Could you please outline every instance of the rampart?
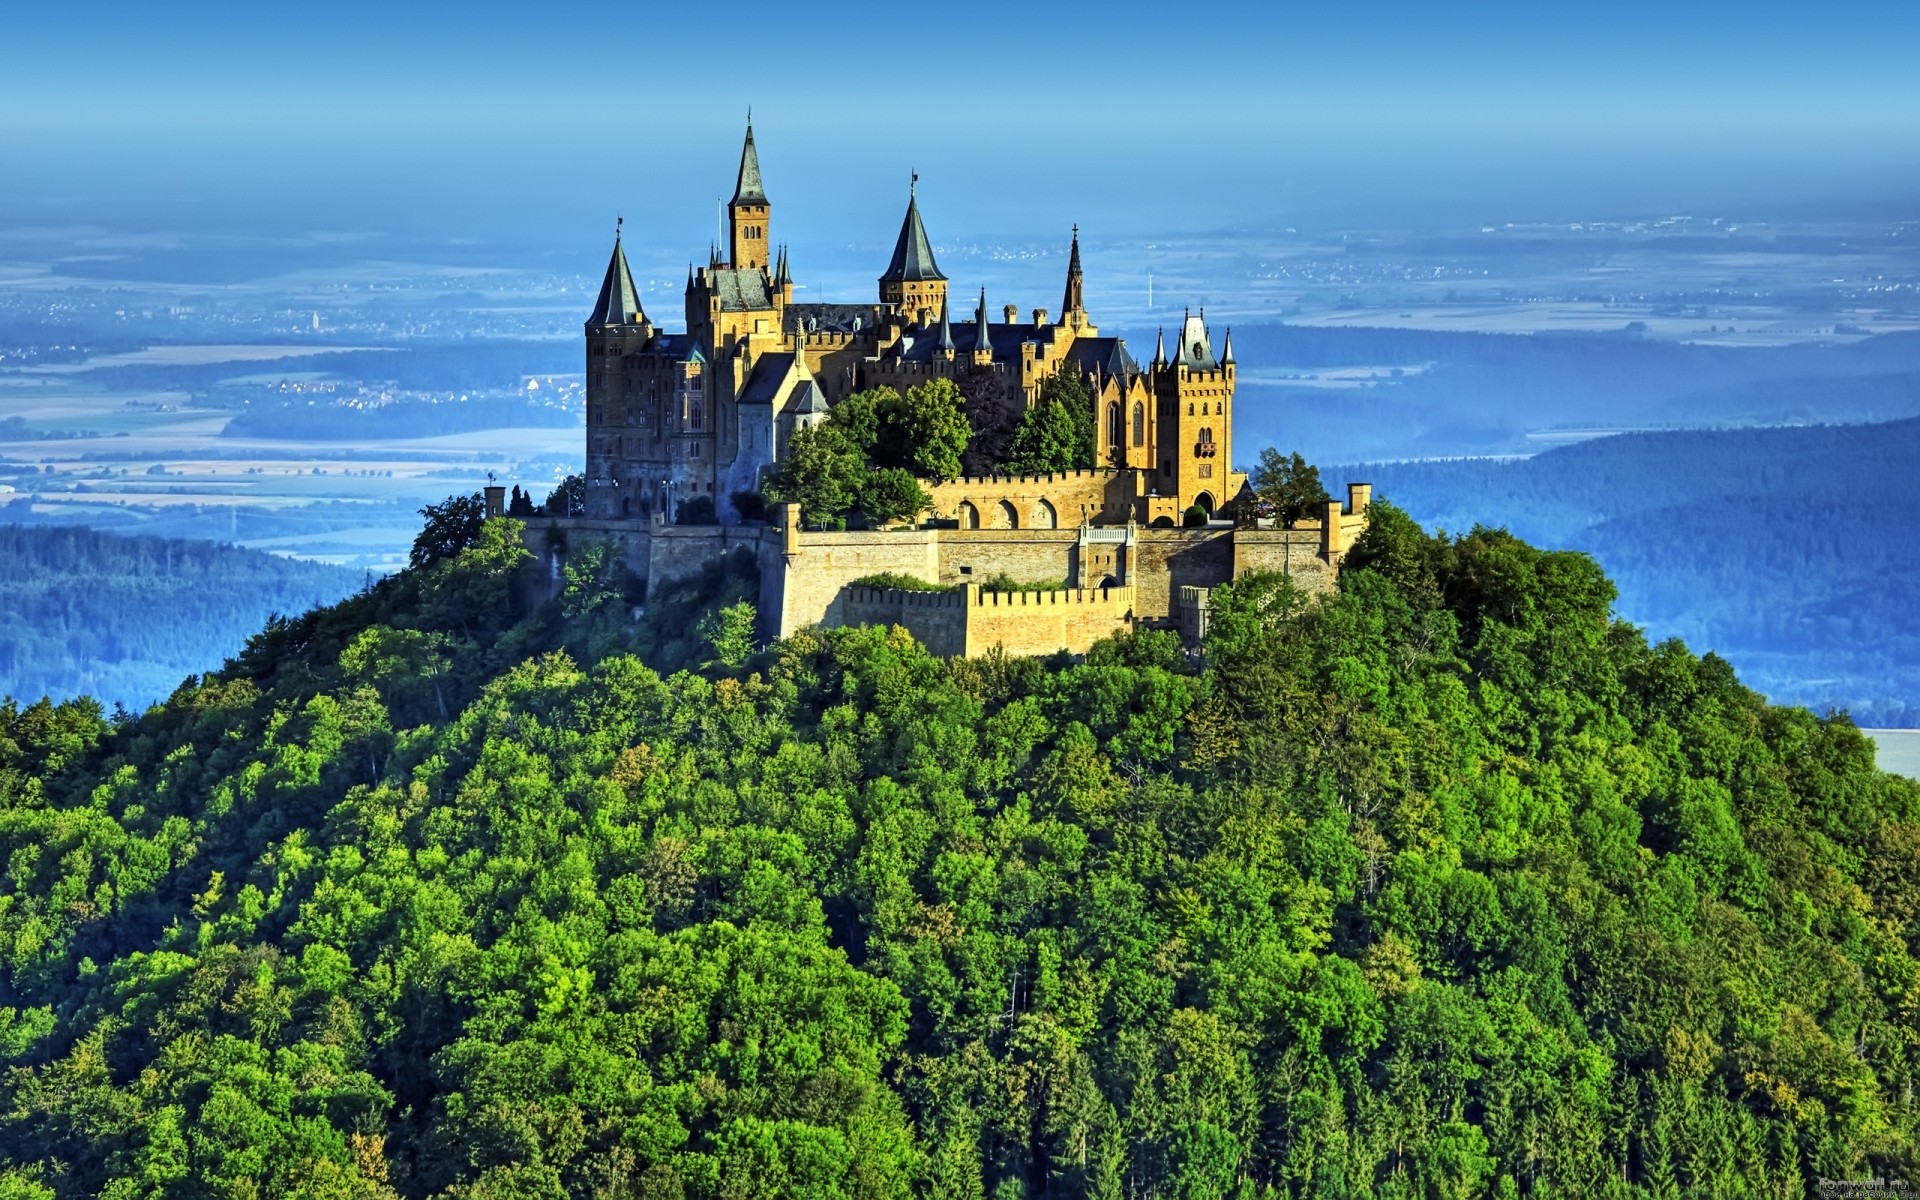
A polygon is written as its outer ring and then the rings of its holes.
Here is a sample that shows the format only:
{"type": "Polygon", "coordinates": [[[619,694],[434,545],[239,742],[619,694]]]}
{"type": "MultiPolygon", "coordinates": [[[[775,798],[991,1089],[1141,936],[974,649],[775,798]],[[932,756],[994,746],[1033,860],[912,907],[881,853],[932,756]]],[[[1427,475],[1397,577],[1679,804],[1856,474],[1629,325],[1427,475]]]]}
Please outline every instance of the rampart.
{"type": "Polygon", "coordinates": [[[938,517],[954,519],[961,529],[1072,529],[1081,525],[1109,519],[1125,520],[1130,499],[1122,495],[1127,484],[1115,471],[1089,469],[1041,475],[965,476],[941,483],[923,484],[932,500],[932,510],[938,517]]]}
{"type": "MultiPolygon", "coordinates": [[[[785,506],[772,526],[671,526],[660,522],[537,517],[527,522],[526,540],[541,561],[527,583],[545,596],[558,593],[565,557],[592,539],[613,545],[649,587],[696,572],[715,558],[742,546],[755,555],[761,578],[761,634],[776,639],[810,625],[900,624],[940,654],[978,654],[997,644],[1019,654],[1082,651],[1100,638],[1142,622],[1173,627],[1195,637],[1202,629],[1210,589],[1252,571],[1283,572],[1308,592],[1332,589],[1346,551],[1366,528],[1370,488],[1355,483],[1345,505],[1330,501],[1321,515],[1283,529],[1220,525],[1187,528],[1084,524],[1072,527],[808,531],[800,528],[797,506],[785,506]],[[951,588],[947,593],[853,587],[857,580],[888,573],[951,588]],[[983,586],[1001,577],[1020,584],[1065,585],[1060,590],[998,591],[983,586]]],[[[1104,471],[956,482],[947,486],[977,486],[989,482],[1065,495],[1054,485],[1103,479],[1104,471]]]]}
{"type": "Polygon", "coordinates": [[[975,583],[936,592],[901,589],[847,588],[842,604],[843,624],[900,625],[932,653],[943,656],[978,656],[997,646],[1017,655],[1045,655],[1064,649],[1072,653],[1085,653],[1095,642],[1132,626],[1133,588],[1127,587],[1002,592],[985,590],[975,583]]]}

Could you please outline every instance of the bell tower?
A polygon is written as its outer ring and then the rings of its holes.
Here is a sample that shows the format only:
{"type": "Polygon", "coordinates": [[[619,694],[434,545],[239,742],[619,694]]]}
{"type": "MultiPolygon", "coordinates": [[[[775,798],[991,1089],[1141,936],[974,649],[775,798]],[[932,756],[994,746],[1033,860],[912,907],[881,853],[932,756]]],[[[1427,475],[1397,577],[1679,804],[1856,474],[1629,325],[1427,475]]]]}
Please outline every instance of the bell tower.
{"type": "Polygon", "coordinates": [[[765,194],[749,112],[748,122],[737,179],[736,190],[729,204],[730,250],[730,265],[737,269],[767,269],[770,263],[769,248],[770,204],[765,194]]]}

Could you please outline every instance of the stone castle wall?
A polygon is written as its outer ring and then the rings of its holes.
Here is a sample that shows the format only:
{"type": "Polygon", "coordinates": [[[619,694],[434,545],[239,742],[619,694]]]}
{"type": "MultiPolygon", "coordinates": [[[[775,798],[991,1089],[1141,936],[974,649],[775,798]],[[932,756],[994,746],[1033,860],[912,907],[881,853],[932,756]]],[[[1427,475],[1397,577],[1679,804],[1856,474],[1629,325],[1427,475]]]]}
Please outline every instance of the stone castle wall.
{"type": "Polygon", "coordinates": [[[1082,470],[1031,476],[965,476],[941,483],[923,484],[932,500],[932,511],[940,517],[958,519],[961,529],[1070,529],[1099,520],[1126,516],[1126,501],[1117,494],[1127,486],[1113,470],[1082,470]]]}
{"type": "Polygon", "coordinates": [[[1051,529],[921,529],[813,533],[799,528],[793,505],[771,526],[673,526],[648,522],[539,517],[529,521],[525,540],[541,562],[528,572],[528,587],[541,596],[558,593],[565,557],[592,539],[612,544],[648,586],[693,574],[718,557],[743,546],[756,556],[761,576],[761,634],[781,638],[809,625],[900,624],[938,654],[979,654],[998,644],[1019,655],[1083,650],[1094,641],[1140,622],[1170,624],[1192,635],[1201,630],[1209,590],[1251,571],[1283,572],[1309,592],[1335,587],[1340,559],[1366,526],[1367,493],[1357,484],[1347,507],[1330,502],[1324,516],[1286,529],[1097,526],[1051,529]],[[851,587],[855,580],[888,573],[955,588],[943,593],[851,587]],[[981,586],[1000,575],[1020,583],[1068,584],[1066,591],[988,592],[981,586]]]}
{"type": "Polygon", "coordinates": [[[1023,592],[986,592],[973,583],[942,592],[923,592],[900,589],[847,588],[843,604],[844,624],[899,625],[936,656],[978,656],[997,646],[1011,654],[1027,656],[1047,655],[1063,649],[1082,654],[1099,640],[1131,628],[1134,595],[1131,587],[1023,592]]]}

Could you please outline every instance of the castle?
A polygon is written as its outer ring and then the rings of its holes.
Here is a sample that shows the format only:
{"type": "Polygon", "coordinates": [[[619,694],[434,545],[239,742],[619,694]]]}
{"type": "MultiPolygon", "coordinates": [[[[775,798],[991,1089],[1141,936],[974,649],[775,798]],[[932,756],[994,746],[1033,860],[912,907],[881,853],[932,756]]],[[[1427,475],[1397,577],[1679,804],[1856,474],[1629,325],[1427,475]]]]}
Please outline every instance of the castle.
{"type": "Polygon", "coordinates": [[[585,332],[587,425],[584,513],[537,518],[528,539],[557,566],[571,536],[612,540],[645,580],[686,574],[717,553],[746,546],[761,564],[763,634],[781,637],[807,624],[882,621],[904,625],[942,653],[977,653],[996,643],[1018,652],[1077,651],[1119,628],[1158,623],[1199,631],[1208,588],[1255,568],[1286,571],[1309,587],[1329,587],[1346,546],[1365,527],[1367,485],[1350,485],[1348,500],[1284,530],[1210,519],[1242,496],[1247,477],[1231,468],[1235,367],[1230,330],[1217,347],[1203,316],[1185,315],[1170,352],[1163,332],[1150,362],[1141,367],[1121,338],[1102,336],[1086,308],[1077,226],[1073,232],[1059,313],[1006,305],[994,321],[982,288],[968,320],[957,321],[913,188],[874,303],[796,303],[790,256],[772,237],[772,210],[749,120],[727,219],[727,241],[686,277],[683,333],[657,327],[642,305],[619,234],[585,332]],[[797,429],[824,421],[834,405],[854,391],[948,378],[1017,409],[1037,404],[1047,380],[1070,372],[1094,398],[1094,463],[1084,469],[1043,476],[974,476],[921,482],[933,503],[914,528],[846,532],[802,530],[797,506],[786,506],[769,526],[748,521],[749,503],[797,429]],[[896,593],[855,584],[883,572],[951,586],[950,593],[896,593]],[[985,583],[1005,579],[1053,587],[1045,592],[998,592],[985,583]]]}

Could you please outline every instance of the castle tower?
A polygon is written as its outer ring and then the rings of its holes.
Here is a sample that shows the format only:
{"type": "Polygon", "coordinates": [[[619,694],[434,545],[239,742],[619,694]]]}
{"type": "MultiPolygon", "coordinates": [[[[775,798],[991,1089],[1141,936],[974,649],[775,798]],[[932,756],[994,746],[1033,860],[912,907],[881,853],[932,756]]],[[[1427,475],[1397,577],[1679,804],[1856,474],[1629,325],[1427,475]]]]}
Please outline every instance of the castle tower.
{"type": "Polygon", "coordinates": [[[972,363],[977,366],[991,366],[993,353],[984,287],[980,294],[976,317],[976,334],[972,351],[972,363]]]}
{"type": "Polygon", "coordinates": [[[1072,243],[1064,296],[1060,316],[1060,324],[1076,330],[1087,324],[1084,300],[1083,277],[1076,224],[1073,228],[1072,243]]]}
{"type": "Polygon", "coordinates": [[[629,403],[638,395],[638,379],[632,377],[632,356],[640,353],[653,334],[652,326],[641,307],[619,231],[621,222],[617,222],[615,244],[594,309],[585,324],[586,343],[587,471],[589,512],[598,503],[617,505],[616,481],[621,453],[620,432],[630,418],[629,403]]]}
{"type": "Polygon", "coordinates": [[[917,206],[917,173],[910,184],[909,203],[890,263],[878,281],[880,303],[892,308],[902,323],[930,321],[933,314],[942,310],[946,304],[947,278],[939,270],[917,206]]]}
{"type": "Polygon", "coordinates": [[[737,269],[767,268],[769,264],[769,239],[770,205],[764,190],[751,123],[749,115],[735,192],[729,204],[730,246],[730,265],[737,269]]]}
{"type": "Polygon", "coordinates": [[[1229,334],[1222,355],[1216,356],[1202,315],[1186,314],[1170,360],[1163,362],[1164,349],[1157,351],[1157,388],[1161,417],[1157,425],[1157,487],[1162,495],[1176,495],[1182,508],[1197,504],[1211,513],[1230,500],[1231,416],[1235,377],[1229,334]]]}

